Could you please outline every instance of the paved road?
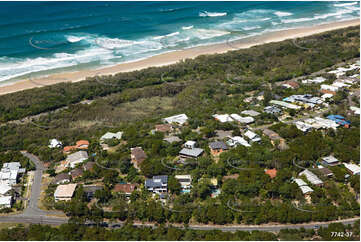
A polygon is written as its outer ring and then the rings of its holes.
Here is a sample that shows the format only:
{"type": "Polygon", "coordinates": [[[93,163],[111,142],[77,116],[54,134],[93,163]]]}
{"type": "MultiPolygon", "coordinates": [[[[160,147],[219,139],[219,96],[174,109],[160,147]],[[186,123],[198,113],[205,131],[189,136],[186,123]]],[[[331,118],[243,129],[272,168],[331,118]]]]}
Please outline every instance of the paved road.
{"type": "Polygon", "coordinates": [[[39,217],[47,215],[60,215],[64,214],[62,212],[54,211],[47,211],[43,210],[38,207],[38,203],[41,192],[41,184],[43,172],[45,168],[42,161],[36,156],[25,151],[20,152],[28,158],[35,164],[36,168],[35,172],[34,173],[33,183],[31,187],[31,191],[29,200],[28,201],[27,206],[23,212],[22,214],[15,215],[13,216],[24,217],[39,217]]]}

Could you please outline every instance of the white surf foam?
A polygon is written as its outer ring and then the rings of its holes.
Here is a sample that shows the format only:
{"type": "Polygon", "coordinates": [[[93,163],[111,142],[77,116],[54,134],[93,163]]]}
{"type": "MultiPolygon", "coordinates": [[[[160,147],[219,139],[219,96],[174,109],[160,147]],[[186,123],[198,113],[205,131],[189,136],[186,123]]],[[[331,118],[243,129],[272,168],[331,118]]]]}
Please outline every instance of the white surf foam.
{"type": "Polygon", "coordinates": [[[227,14],[227,12],[215,12],[201,11],[203,12],[199,12],[199,16],[202,17],[215,17],[226,16],[227,14]]]}

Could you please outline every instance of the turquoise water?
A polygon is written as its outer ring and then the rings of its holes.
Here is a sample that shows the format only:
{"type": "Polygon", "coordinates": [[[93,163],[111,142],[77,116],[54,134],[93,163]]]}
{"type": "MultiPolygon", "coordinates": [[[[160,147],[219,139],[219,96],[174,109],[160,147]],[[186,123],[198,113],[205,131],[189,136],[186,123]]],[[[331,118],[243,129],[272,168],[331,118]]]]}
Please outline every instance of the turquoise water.
{"type": "Polygon", "coordinates": [[[85,68],[91,66],[113,65],[119,63],[133,61],[162,53],[195,46],[224,42],[264,33],[296,27],[316,25],[322,23],[359,18],[359,2],[352,2],[0,2],[0,83],[10,79],[18,79],[30,75],[85,68]]]}

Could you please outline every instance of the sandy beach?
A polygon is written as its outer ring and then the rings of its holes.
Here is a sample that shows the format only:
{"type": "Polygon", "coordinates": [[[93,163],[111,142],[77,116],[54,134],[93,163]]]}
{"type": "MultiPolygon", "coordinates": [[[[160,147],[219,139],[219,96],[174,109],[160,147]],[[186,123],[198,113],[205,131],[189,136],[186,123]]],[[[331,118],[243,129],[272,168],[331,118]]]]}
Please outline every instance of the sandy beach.
{"type": "Polygon", "coordinates": [[[63,82],[75,82],[83,80],[87,77],[98,75],[112,74],[137,70],[155,66],[162,66],[176,63],[181,60],[189,58],[194,58],[200,55],[211,54],[224,53],[231,50],[246,48],[266,43],[282,41],[288,39],[303,37],[328,31],[347,27],[360,25],[360,19],[338,22],[337,22],[308,27],[278,31],[265,34],[253,37],[249,37],[236,41],[192,48],[170,52],[158,55],[142,60],[126,63],[119,64],[114,66],[98,69],[77,71],[51,75],[33,80],[21,80],[14,83],[10,83],[5,86],[0,86],[0,95],[16,92],[22,90],[63,82]]]}

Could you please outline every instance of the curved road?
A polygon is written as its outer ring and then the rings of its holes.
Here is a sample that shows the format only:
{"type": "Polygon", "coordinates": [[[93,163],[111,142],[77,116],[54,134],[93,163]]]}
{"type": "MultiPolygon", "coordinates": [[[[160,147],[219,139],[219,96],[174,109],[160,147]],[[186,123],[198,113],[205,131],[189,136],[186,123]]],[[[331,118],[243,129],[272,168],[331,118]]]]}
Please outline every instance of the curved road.
{"type": "MultiPolygon", "coordinates": [[[[48,216],[51,215],[65,215],[61,212],[55,211],[46,211],[42,210],[37,206],[41,191],[41,181],[43,172],[45,169],[39,158],[27,152],[23,151],[22,154],[27,157],[36,165],[36,169],[34,177],[34,181],[31,189],[31,193],[28,205],[24,212],[20,214],[5,216],[0,216],[0,222],[11,223],[26,223],[37,224],[60,225],[68,222],[68,218],[64,217],[48,216]]],[[[342,220],[325,222],[319,222],[304,224],[295,224],[273,225],[236,225],[232,226],[210,225],[189,225],[188,228],[198,230],[218,230],[235,232],[233,231],[251,231],[255,230],[264,231],[278,231],[282,229],[297,229],[301,228],[312,229],[316,226],[321,227],[326,227],[331,223],[336,222],[340,222],[344,224],[352,224],[361,218],[358,217],[356,218],[346,219],[342,220]]],[[[144,226],[151,227],[155,227],[155,224],[150,224],[135,223],[132,225],[139,227],[144,226]]],[[[125,223],[111,223],[106,226],[109,227],[120,227],[125,223]]],[[[180,228],[184,228],[183,225],[171,225],[180,228]]]]}

